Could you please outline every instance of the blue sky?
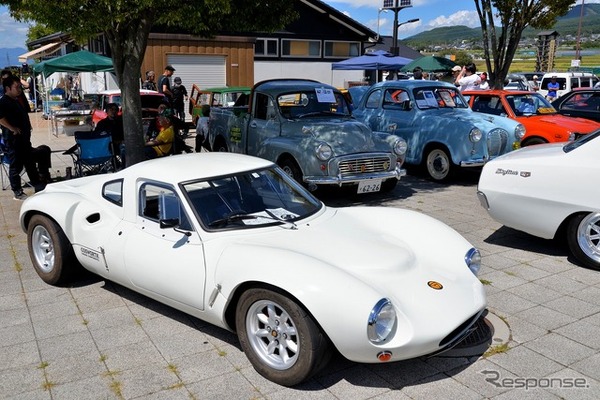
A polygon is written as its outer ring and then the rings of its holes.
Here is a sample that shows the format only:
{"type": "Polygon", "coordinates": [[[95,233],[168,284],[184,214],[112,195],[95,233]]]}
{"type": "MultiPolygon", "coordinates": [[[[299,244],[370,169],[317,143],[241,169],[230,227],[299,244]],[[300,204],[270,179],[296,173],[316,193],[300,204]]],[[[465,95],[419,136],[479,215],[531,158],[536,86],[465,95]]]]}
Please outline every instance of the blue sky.
{"type": "MultiPolygon", "coordinates": [[[[413,0],[413,6],[402,10],[398,15],[398,22],[402,22],[411,19],[420,18],[419,22],[404,25],[399,28],[399,38],[404,38],[420,32],[443,26],[465,25],[472,27],[479,26],[473,0],[413,0]]],[[[344,13],[376,32],[378,31],[378,15],[379,13],[379,31],[381,35],[392,36],[392,30],[394,15],[392,11],[377,13],[384,0],[324,0],[324,2],[344,13]]],[[[26,48],[26,34],[28,28],[26,24],[16,22],[10,16],[6,7],[0,6],[0,48],[10,48],[19,47],[26,48]]],[[[586,4],[595,3],[600,3],[600,0],[586,0],[586,4]]],[[[578,4],[582,1],[578,0],[578,4]]]]}

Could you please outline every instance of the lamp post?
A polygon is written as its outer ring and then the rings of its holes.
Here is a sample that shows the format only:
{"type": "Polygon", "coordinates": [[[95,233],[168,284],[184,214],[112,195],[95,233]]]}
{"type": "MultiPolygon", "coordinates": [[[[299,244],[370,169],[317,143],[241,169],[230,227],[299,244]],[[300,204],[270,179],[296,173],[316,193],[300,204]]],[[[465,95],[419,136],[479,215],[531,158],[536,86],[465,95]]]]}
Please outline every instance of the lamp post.
{"type": "Polygon", "coordinates": [[[382,8],[381,9],[380,7],[378,11],[377,24],[377,40],[379,40],[380,36],[380,14],[383,12],[387,13],[390,10],[382,8]]]}
{"type": "Polygon", "coordinates": [[[398,24],[397,19],[395,19],[394,26],[395,26],[394,30],[393,45],[391,53],[395,56],[399,56],[398,35],[398,28],[403,25],[420,21],[420,20],[421,19],[417,18],[416,19],[412,19],[399,23],[398,24]]]}

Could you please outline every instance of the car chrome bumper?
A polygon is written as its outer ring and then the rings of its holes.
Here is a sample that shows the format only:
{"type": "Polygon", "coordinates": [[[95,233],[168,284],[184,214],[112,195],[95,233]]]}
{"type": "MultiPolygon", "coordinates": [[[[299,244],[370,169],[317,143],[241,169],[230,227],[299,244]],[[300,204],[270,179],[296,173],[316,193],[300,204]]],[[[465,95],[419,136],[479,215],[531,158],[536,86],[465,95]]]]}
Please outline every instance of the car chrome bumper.
{"type": "Polygon", "coordinates": [[[486,159],[474,159],[476,160],[461,161],[460,164],[461,167],[480,167],[484,166],[487,161],[486,159]]]}
{"type": "Polygon", "coordinates": [[[362,181],[374,179],[381,179],[385,180],[393,178],[400,180],[400,178],[407,174],[406,170],[398,167],[393,171],[380,172],[352,175],[348,175],[343,177],[339,175],[337,176],[305,176],[304,179],[305,183],[320,185],[336,185],[341,186],[344,184],[356,184],[362,181]]]}

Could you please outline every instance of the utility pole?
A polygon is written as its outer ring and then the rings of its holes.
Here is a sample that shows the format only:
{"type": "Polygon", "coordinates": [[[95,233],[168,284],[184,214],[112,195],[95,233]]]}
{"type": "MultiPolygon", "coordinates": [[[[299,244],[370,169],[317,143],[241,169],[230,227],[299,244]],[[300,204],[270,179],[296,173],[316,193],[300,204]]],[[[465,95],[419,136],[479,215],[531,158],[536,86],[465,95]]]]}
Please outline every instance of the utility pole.
{"type": "MultiPolygon", "coordinates": [[[[398,15],[399,11],[405,8],[412,7],[412,0],[384,0],[382,9],[388,9],[394,11],[393,36],[393,45],[389,52],[395,56],[399,56],[398,37],[398,15]]],[[[410,21],[413,22],[419,21],[418,20],[410,21]]]]}

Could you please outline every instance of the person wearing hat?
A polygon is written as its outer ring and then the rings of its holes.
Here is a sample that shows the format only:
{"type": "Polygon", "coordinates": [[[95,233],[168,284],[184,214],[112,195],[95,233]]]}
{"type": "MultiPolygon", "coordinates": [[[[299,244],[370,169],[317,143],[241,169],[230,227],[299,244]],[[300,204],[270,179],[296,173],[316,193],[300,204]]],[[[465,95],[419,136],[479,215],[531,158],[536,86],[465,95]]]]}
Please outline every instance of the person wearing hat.
{"type": "Polygon", "coordinates": [[[167,65],[163,73],[159,78],[158,83],[158,92],[163,94],[170,104],[172,104],[173,96],[171,89],[171,85],[170,78],[173,74],[175,70],[172,65],[167,65]]]}
{"type": "Polygon", "coordinates": [[[550,101],[551,101],[555,100],[557,96],[557,92],[560,88],[560,84],[557,81],[557,76],[552,76],[550,81],[547,86],[547,93],[546,98],[550,101]]]}
{"type": "Polygon", "coordinates": [[[534,75],[532,79],[531,86],[532,90],[537,92],[539,89],[539,80],[538,82],[539,77],[536,75],[534,75]]]}
{"type": "Polygon", "coordinates": [[[460,92],[468,90],[474,90],[478,89],[481,82],[480,77],[476,73],[476,67],[474,63],[470,63],[465,65],[458,74],[455,79],[455,83],[459,88],[460,92]]]}
{"type": "MultiPolygon", "coordinates": [[[[188,100],[188,93],[186,87],[182,83],[181,77],[174,77],[174,84],[171,90],[173,97],[173,101],[172,105],[176,115],[180,120],[185,121],[184,102],[188,100]]],[[[187,131],[183,132],[187,134],[187,131]]]]}
{"type": "Polygon", "coordinates": [[[462,70],[461,66],[457,65],[455,65],[452,69],[452,83],[453,83],[457,86],[459,86],[455,83],[458,75],[461,71],[462,70]]]}

